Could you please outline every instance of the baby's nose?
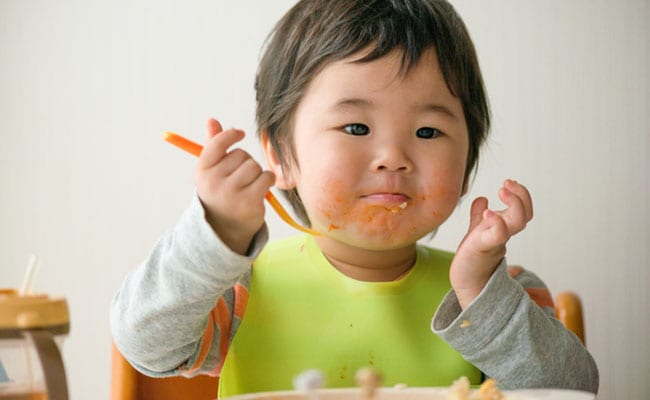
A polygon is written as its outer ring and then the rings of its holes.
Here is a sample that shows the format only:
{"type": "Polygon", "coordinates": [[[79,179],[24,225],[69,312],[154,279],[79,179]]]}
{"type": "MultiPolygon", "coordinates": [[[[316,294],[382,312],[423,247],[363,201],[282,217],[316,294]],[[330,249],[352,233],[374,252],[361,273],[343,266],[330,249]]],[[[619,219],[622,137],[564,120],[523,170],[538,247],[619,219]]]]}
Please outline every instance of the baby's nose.
{"type": "Polygon", "coordinates": [[[398,144],[386,144],[377,146],[373,160],[371,164],[371,170],[376,171],[403,172],[410,172],[413,168],[413,164],[406,151],[398,144]]]}

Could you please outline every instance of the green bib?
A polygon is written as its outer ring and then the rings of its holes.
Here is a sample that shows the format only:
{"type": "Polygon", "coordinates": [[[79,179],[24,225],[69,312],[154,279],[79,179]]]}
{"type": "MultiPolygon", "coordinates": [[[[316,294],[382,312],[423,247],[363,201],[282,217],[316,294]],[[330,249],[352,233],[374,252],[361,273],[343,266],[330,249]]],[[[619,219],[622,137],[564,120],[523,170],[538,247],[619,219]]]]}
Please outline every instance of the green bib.
{"type": "Polygon", "coordinates": [[[354,376],[359,368],[371,366],[382,373],[384,387],[402,383],[411,386],[447,386],[462,375],[467,376],[474,385],[480,383],[480,372],[430,330],[431,320],[443,297],[450,289],[448,273],[453,254],[418,246],[416,263],[407,276],[395,282],[361,282],[343,275],[328,262],[310,236],[297,236],[269,244],[255,261],[252,271],[249,298],[244,318],[231,344],[222,370],[219,387],[220,398],[243,393],[292,389],[292,378],[308,369],[317,368],[326,376],[326,387],[355,387],[354,376]]]}

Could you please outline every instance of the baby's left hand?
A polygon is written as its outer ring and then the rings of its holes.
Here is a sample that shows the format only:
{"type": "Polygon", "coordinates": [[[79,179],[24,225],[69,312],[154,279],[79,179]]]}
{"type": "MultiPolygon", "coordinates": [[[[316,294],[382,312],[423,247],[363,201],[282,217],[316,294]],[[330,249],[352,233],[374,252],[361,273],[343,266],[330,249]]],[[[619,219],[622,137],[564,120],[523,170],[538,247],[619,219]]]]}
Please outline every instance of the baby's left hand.
{"type": "Polygon", "coordinates": [[[477,297],[506,253],[506,243],[511,237],[524,229],[528,221],[532,220],[533,214],[532,201],[528,190],[522,185],[513,180],[507,179],[498,194],[500,199],[508,206],[505,210],[493,211],[487,208],[488,202],[485,197],[476,198],[472,203],[469,229],[463,240],[459,246],[450,268],[450,280],[460,305],[464,309],[477,297]]]}

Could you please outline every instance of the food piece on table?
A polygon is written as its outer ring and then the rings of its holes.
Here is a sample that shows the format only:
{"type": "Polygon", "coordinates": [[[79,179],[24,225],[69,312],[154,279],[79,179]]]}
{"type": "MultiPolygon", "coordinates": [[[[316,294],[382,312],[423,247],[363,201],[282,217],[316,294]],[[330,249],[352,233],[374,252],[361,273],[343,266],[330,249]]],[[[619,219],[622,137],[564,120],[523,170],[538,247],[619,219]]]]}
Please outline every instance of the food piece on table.
{"type": "Polygon", "coordinates": [[[324,376],[319,370],[315,369],[310,369],[303,372],[296,376],[293,381],[293,385],[295,390],[304,391],[310,391],[318,389],[323,387],[325,382],[324,376]]]}
{"type": "Polygon", "coordinates": [[[382,381],[382,377],[379,372],[374,369],[370,367],[365,367],[360,369],[356,373],[355,378],[357,385],[361,388],[365,398],[371,398],[375,395],[375,390],[379,387],[382,381]]]}
{"type": "Polygon", "coordinates": [[[505,399],[503,393],[498,389],[496,380],[491,378],[483,382],[479,388],[476,394],[476,400],[501,400],[505,399]]]}
{"type": "Polygon", "coordinates": [[[478,390],[473,393],[470,389],[470,383],[467,377],[464,376],[454,381],[448,393],[446,400],[504,400],[505,398],[504,394],[498,389],[496,380],[491,378],[482,383],[478,390]]]}
{"type": "Polygon", "coordinates": [[[470,380],[465,376],[463,376],[456,380],[455,380],[449,390],[446,400],[470,400],[470,380]]]}

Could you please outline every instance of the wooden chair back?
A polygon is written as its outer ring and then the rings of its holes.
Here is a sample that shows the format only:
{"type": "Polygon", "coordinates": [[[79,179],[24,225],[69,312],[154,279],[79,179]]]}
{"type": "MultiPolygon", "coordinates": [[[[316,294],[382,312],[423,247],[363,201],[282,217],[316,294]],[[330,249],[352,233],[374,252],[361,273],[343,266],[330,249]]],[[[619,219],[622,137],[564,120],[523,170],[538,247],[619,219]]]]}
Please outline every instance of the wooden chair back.
{"type": "Polygon", "coordinates": [[[576,293],[567,291],[559,293],[554,300],[556,316],[568,330],[572,331],[580,339],[582,343],[586,345],[584,324],[584,320],[581,301],[579,297],[576,293]]]}

